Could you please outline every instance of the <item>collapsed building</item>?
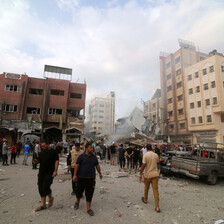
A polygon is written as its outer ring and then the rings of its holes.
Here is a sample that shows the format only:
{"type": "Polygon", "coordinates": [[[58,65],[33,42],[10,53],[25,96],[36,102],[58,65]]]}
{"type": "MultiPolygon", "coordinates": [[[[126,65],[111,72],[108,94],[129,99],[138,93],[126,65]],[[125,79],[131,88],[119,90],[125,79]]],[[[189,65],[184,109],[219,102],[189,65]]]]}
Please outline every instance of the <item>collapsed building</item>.
{"type": "Polygon", "coordinates": [[[57,141],[73,139],[80,139],[82,137],[84,130],[84,122],[86,90],[86,84],[76,83],[71,83],[72,75],[72,69],[53,66],[45,65],[44,74],[44,78],[37,78],[29,77],[25,74],[6,73],[0,74],[0,138],[6,138],[12,144],[14,143],[23,136],[29,134],[38,136],[42,140],[57,141]]]}

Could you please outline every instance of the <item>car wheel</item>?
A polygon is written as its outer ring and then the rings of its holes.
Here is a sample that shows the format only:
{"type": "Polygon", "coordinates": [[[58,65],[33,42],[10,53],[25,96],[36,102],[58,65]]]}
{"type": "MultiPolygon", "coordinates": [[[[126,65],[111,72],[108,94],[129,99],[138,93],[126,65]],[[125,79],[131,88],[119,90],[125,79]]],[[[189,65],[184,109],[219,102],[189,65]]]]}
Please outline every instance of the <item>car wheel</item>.
{"type": "Polygon", "coordinates": [[[217,172],[214,171],[213,170],[207,178],[207,180],[208,184],[213,185],[215,185],[216,184],[218,180],[218,176],[217,172]]]}

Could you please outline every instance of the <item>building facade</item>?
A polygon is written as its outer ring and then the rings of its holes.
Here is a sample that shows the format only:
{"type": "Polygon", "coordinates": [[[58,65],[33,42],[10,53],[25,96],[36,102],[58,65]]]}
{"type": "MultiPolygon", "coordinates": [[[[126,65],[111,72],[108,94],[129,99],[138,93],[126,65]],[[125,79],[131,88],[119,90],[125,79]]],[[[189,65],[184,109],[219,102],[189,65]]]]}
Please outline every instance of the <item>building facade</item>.
{"type": "Polygon", "coordinates": [[[211,52],[212,56],[187,68],[185,71],[186,76],[185,77],[186,88],[185,91],[187,106],[186,105],[188,120],[188,130],[192,132],[193,136],[193,144],[200,143],[209,142],[224,143],[224,78],[224,57],[215,51],[211,52]]]}
{"type": "Polygon", "coordinates": [[[107,96],[106,98],[97,97],[93,98],[89,107],[90,129],[90,131],[99,134],[109,135],[114,133],[115,131],[115,94],[114,92],[110,92],[107,96]]]}
{"type": "Polygon", "coordinates": [[[175,52],[168,55],[164,55],[160,56],[160,70],[161,86],[162,108],[164,108],[164,116],[165,114],[164,125],[166,134],[171,142],[182,144],[188,144],[192,142],[192,136],[188,129],[186,105],[185,86],[185,79],[184,81],[185,73],[185,69],[190,66],[194,64],[207,58],[209,55],[196,51],[196,46],[192,43],[180,40],[179,41],[180,45],[180,49],[175,52]]]}
{"type": "Polygon", "coordinates": [[[156,138],[157,139],[163,139],[164,135],[164,126],[163,128],[164,122],[162,122],[164,119],[164,108],[162,108],[162,102],[161,93],[161,89],[157,89],[154,94],[151,100],[144,102],[144,116],[146,120],[146,125],[148,126],[147,135],[149,135],[156,138]]]}
{"type": "Polygon", "coordinates": [[[29,77],[25,75],[9,73],[0,74],[0,110],[1,135],[5,134],[3,129],[16,131],[16,138],[20,137],[23,134],[32,133],[49,140],[65,140],[69,138],[77,137],[81,136],[84,129],[84,122],[86,90],[86,84],[73,83],[67,80],[48,78],[42,79],[29,77]]]}

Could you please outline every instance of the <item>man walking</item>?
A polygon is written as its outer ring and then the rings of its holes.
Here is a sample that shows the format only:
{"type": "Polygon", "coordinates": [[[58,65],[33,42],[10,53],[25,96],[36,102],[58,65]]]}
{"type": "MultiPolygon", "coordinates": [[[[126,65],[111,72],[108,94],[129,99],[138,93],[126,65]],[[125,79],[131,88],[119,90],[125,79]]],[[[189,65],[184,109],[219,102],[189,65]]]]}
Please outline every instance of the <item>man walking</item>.
{"type": "Polygon", "coordinates": [[[8,143],[6,139],[3,139],[2,154],[2,158],[3,164],[1,165],[6,166],[10,165],[8,163],[8,149],[9,151],[8,143]]]}
{"type": "Polygon", "coordinates": [[[33,168],[31,169],[37,169],[37,165],[36,161],[38,158],[39,154],[41,150],[40,149],[39,141],[35,141],[35,146],[33,154],[33,158],[32,162],[33,168]]]}
{"type": "Polygon", "coordinates": [[[29,145],[31,144],[28,142],[24,145],[24,156],[23,165],[27,165],[27,161],[29,153],[30,147],[29,145]]]}
{"type": "Polygon", "coordinates": [[[82,197],[84,190],[85,192],[87,207],[87,213],[91,216],[95,215],[94,214],[93,210],[91,208],[91,203],[95,187],[95,179],[96,175],[95,168],[96,168],[99,174],[100,179],[102,179],[102,176],[99,164],[97,158],[93,153],[93,148],[91,144],[92,143],[87,143],[85,147],[85,153],[81,154],[78,158],[76,162],[75,168],[75,172],[73,178],[74,183],[77,179],[77,190],[76,194],[77,200],[74,206],[76,210],[79,208],[80,198],[82,197]]]}
{"type": "Polygon", "coordinates": [[[133,155],[134,153],[131,145],[129,143],[129,146],[126,151],[127,153],[127,169],[129,169],[129,163],[130,165],[130,169],[132,169],[133,163],[133,155]]]}
{"type": "Polygon", "coordinates": [[[49,144],[43,143],[42,146],[43,151],[39,154],[38,159],[40,163],[38,178],[38,187],[39,193],[41,197],[41,206],[37,207],[35,211],[37,212],[46,209],[46,199],[47,195],[49,199],[48,206],[49,207],[53,206],[53,201],[54,199],[52,195],[52,192],[50,187],[53,182],[53,177],[57,176],[57,172],[59,163],[59,159],[58,155],[56,151],[50,148],[49,144]]]}
{"type": "Polygon", "coordinates": [[[72,147],[72,150],[71,150],[67,159],[68,170],[72,171],[71,172],[72,178],[72,190],[73,190],[71,194],[74,195],[76,194],[77,188],[77,179],[74,183],[73,179],[75,168],[76,162],[80,154],[84,153],[84,151],[80,149],[80,143],[75,143],[75,146],[72,147]]]}
{"type": "Polygon", "coordinates": [[[155,208],[156,212],[160,212],[159,205],[159,194],[158,189],[159,171],[158,166],[159,162],[159,158],[157,154],[152,151],[152,146],[149,144],[146,146],[147,152],[143,157],[143,162],[139,176],[139,180],[141,183],[142,179],[142,174],[145,169],[144,176],[144,182],[145,186],[144,191],[144,197],[142,197],[142,199],[143,203],[147,203],[148,197],[148,193],[150,185],[151,183],[152,185],[152,187],[154,196],[155,204],[155,208]]]}

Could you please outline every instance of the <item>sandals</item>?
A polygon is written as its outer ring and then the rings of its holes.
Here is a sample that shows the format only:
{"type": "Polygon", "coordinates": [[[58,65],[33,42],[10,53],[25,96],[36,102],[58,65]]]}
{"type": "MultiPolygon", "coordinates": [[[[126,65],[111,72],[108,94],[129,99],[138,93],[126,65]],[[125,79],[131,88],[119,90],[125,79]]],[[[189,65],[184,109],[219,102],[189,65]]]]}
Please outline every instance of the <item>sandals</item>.
{"type": "Polygon", "coordinates": [[[78,210],[79,206],[79,203],[75,202],[74,209],[77,210],[78,210]]]}
{"type": "Polygon", "coordinates": [[[54,197],[51,197],[53,198],[49,200],[48,207],[52,207],[54,199],[54,197]]]}
{"type": "Polygon", "coordinates": [[[87,212],[90,216],[94,216],[94,214],[93,210],[89,209],[91,210],[88,210],[87,212]]]}
{"type": "Polygon", "coordinates": [[[148,203],[144,201],[144,197],[141,198],[141,199],[144,204],[146,204],[148,203]]]}
{"type": "Polygon", "coordinates": [[[158,208],[159,209],[155,208],[155,211],[158,213],[160,213],[160,209],[158,208]]]}
{"type": "Polygon", "coordinates": [[[45,207],[41,206],[37,208],[36,207],[35,212],[40,212],[38,211],[44,210],[47,208],[45,207]]]}

